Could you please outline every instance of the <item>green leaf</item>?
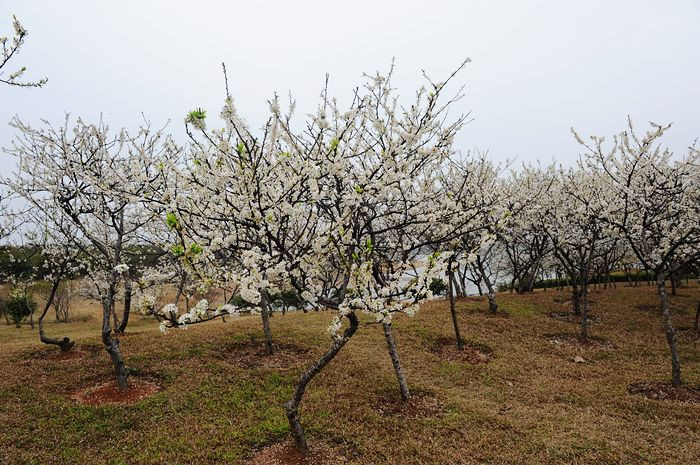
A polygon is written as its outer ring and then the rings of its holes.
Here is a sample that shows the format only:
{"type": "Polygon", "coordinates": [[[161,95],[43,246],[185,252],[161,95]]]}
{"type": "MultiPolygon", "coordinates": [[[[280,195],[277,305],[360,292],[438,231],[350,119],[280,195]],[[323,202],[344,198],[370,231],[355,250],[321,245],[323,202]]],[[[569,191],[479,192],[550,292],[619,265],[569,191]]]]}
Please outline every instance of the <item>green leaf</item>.
{"type": "Polygon", "coordinates": [[[189,121],[200,120],[204,120],[206,117],[206,111],[201,108],[197,108],[197,109],[190,111],[187,116],[189,121]]]}
{"type": "Polygon", "coordinates": [[[166,215],[166,222],[167,226],[171,229],[173,229],[177,228],[178,224],[177,215],[173,212],[171,212],[166,215]]]}
{"type": "Polygon", "coordinates": [[[174,255],[178,257],[184,255],[185,251],[183,246],[178,244],[171,247],[171,251],[173,254],[174,255]]]}

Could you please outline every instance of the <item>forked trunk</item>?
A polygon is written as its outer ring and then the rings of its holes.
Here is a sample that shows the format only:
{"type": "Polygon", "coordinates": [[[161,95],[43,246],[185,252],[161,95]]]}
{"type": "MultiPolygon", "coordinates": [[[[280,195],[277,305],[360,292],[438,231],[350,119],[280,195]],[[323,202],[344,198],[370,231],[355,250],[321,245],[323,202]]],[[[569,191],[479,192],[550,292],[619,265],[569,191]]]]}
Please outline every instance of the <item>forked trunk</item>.
{"type": "Polygon", "coordinates": [[[489,305],[489,309],[492,313],[496,313],[498,309],[498,305],[495,298],[495,291],[491,282],[486,272],[481,259],[477,257],[477,264],[481,277],[485,284],[487,288],[487,294],[489,305]]]}
{"type": "Polygon", "coordinates": [[[657,289],[660,300],[664,326],[665,331],[671,354],[672,374],[672,382],[675,387],[681,386],[681,369],[676,334],[672,324],[670,311],[668,297],[664,281],[665,277],[663,272],[657,272],[657,289]]]}
{"type": "Polygon", "coordinates": [[[60,339],[52,338],[45,336],[43,326],[44,318],[50,308],[60,284],[60,281],[57,280],[53,282],[51,290],[43,310],[38,320],[39,332],[41,342],[51,345],[56,345],[60,348],[61,352],[68,352],[74,345],[74,341],[71,341],[70,338],[66,337],[60,339]]]}
{"type": "Polygon", "coordinates": [[[127,381],[127,372],[119,346],[119,339],[112,337],[112,329],[110,325],[110,318],[114,311],[114,286],[110,286],[110,290],[107,297],[103,302],[103,313],[102,336],[102,341],[109,355],[112,362],[116,380],[119,389],[126,390],[128,386],[127,381]]]}
{"type": "Polygon", "coordinates": [[[396,344],[393,336],[391,323],[383,323],[383,329],[395,373],[399,384],[401,396],[404,401],[408,401],[411,397],[405,375],[398,353],[396,344]]]}
{"type": "Polygon", "coordinates": [[[448,279],[448,292],[450,308],[451,316],[456,338],[456,343],[458,350],[463,351],[463,343],[460,332],[455,306],[454,279],[454,273],[449,272],[447,277],[448,279]]]}
{"type": "Polygon", "coordinates": [[[113,327],[115,330],[116,333],[121,324],[117,315],[116,310],[116,305],[112,304],[111,309],[110,311],[112,316],[113,322],[113,327]]]}
{"type": "Polygon", "coordinates": [[[355,333],[359,325],[359,321],[355,314],[352,313],[347,315],[350,325],[344,332],[342,336],[336,339],[331,347],[322,357],[302,374],[296,386],[291,398],[285,405],[285,410],[290,426],[291,433],[295,443],[296,448],[303,453],[308,453],[308,447],[303,427],[300,422],[299,406],[304,394],[307,385],[337,354],[355,333]]]}

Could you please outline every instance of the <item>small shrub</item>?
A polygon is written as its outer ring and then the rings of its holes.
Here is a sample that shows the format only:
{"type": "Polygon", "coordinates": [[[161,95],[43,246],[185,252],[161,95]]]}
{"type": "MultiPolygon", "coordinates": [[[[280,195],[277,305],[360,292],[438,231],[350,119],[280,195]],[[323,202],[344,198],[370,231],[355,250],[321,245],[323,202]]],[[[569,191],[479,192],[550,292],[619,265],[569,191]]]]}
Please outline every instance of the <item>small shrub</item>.
{"type": "Polygon", "coordinates": [[[435,296],[436,295],[441,295],[445,294],[447,287],[446,283],[442,279],[438,278],[433,278],[429,286],[429,288],[435,296]]]}
{"type": "Polygon", "coordinates": [[[4,309],[6,313],[12,320],[15,323],[16,327],[20,327],[23,320],[35,312],[37,305],[32,296],[21,289],[15,289],[10,292],[9,297],[5,304],[4,309]]]}

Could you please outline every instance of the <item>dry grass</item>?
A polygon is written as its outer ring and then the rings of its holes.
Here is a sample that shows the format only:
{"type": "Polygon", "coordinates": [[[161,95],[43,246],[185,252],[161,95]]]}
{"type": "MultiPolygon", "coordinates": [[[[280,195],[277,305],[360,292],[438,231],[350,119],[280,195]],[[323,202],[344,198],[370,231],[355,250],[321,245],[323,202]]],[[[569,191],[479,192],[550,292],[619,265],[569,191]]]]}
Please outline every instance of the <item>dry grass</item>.
{"type": "MultiPolygon", "coordinates": [[[[499,295],[501,309],[511,314],[507,319],[488,315],[485,300],[467,299],[457,304],[462,330],[471,347],[491,347],[488,363],[471,363],[443,356],[434,347],[452,334],[448,308],[444,301],[428,302],[414,319],[398,318],[394,330],[411,387],[423,402],[415,416],[396,406],[398,391],[380,327],[364,326],[341,353],[310,385],[301,411],[310,441],[339,452],[353,464],[592,463],[653,463],[688,464],[700,462],[700,404],[650,399],[627,392],[631,383],[664,381],[670,377],[670,364],[659,315],[638,308],[657,303],[653,287],[593,291],[593,312],[601,321],[590,328],[591,335],[612,343],[613,349],[598,350],[571,344],[552,344],[545,335],[576,334],[577,325],[547,316],[551,312],[565,311],[567,294],[549,290],[529,295],[499,295]],[[578,354],[588,363],[572,363],[578,354]]],[[[37,341],[37,335],[28,328],[0,327],[0,463],[66,464],[243,463],[258,450],[289,437],[283,406],[300,371],[328,346],[329,313],[277,315],[271,321],[276,342],[290,354],[267,360],[252,348],[261,343],[259,319],[250,317],[224,323],[216,322],[160,336],[153,321],[134,317],[122,346],[133,375],[156,382],[163,390],[131,406],[88,406],[76,404],[70,397],[77,391],[110,379],[109,362],[98,341],[99,318],[94,308],[94,318],[83,323],[48,324],[49,333],[77,338],[83,357],[56,361],[37,341]]],[[[700,386],[700,341],[690,337],[680,339],[684,379],[688,387],[700,386]]],[[[673,300],[675,324],[681,328],[690,326],[700,288],[682,288],[673,300]]]]}

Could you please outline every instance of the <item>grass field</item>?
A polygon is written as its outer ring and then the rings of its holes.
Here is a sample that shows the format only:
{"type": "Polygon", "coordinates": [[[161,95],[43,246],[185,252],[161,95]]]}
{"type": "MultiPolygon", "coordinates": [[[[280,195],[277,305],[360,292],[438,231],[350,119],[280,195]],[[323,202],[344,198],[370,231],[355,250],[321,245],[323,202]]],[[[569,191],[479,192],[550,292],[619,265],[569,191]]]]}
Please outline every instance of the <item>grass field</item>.
{"type": "MultiPolygon", "coordinates": [[[[527,295],[499,294],[501,307],[510,317],[489,316],[484,299],[464,299],[457,303],[463,336],[490,357],[473,364],[450,356],[450,350],[436,351],[441,341],[453,335],[446,301],[430,301],[414,318],[400,317],[395,322],[395,335],[413,393],[424,402],[403,409],[380,326],[363,326],[333,362],[311,383],[302,406],[302,419],[312,444],[323,444],[339,452],[352,464],[587,463],[647,463],[700,464],[700,404],[650,399],[627,392],[629,384],[640,381],[663,381],[670,377],[670,362],[653,287],[619,287],[615,289],[592,291],[592,314],[600,320],[591,327],[591,335],[604,340],[590,346],[555,342],[577,333],[577,325],[547,315],[570,310],[567,292],[547,291],[527,295]],[[575,356],[583,357],[585,363],[573,363],[575,356]]],[[[70,399],[75,391],[110,379],[109,359],[99,343],[99,313],[95,306],[93,319],[79,323],[48,324],[48,334],[75,337],[84,357],[59,361],[52,359],[55,350],[43,347],[29,328],[0,325],[0,463],[55,464],[189,464],[244,463],[256,450],[289,437],[283,407],[300,372],[331,343],[326,328],[332,317],[331,313],[287,314],[272,317],[272,332],[281,349],[275,357],[260,356],[262,341],[258,317],[210,323],[161,335],[154,321],[135,316],[121,345],[133,377],[155,381],[163,390],[131,406],[80,406],[70,399]]],[[[685,385],[700,387],[700,341],[681,330],[680,343],[685,385]]],[[[690,326],[700,291],[693,283],[672,299],[674,322],[682,330],[690,326]]]]}

